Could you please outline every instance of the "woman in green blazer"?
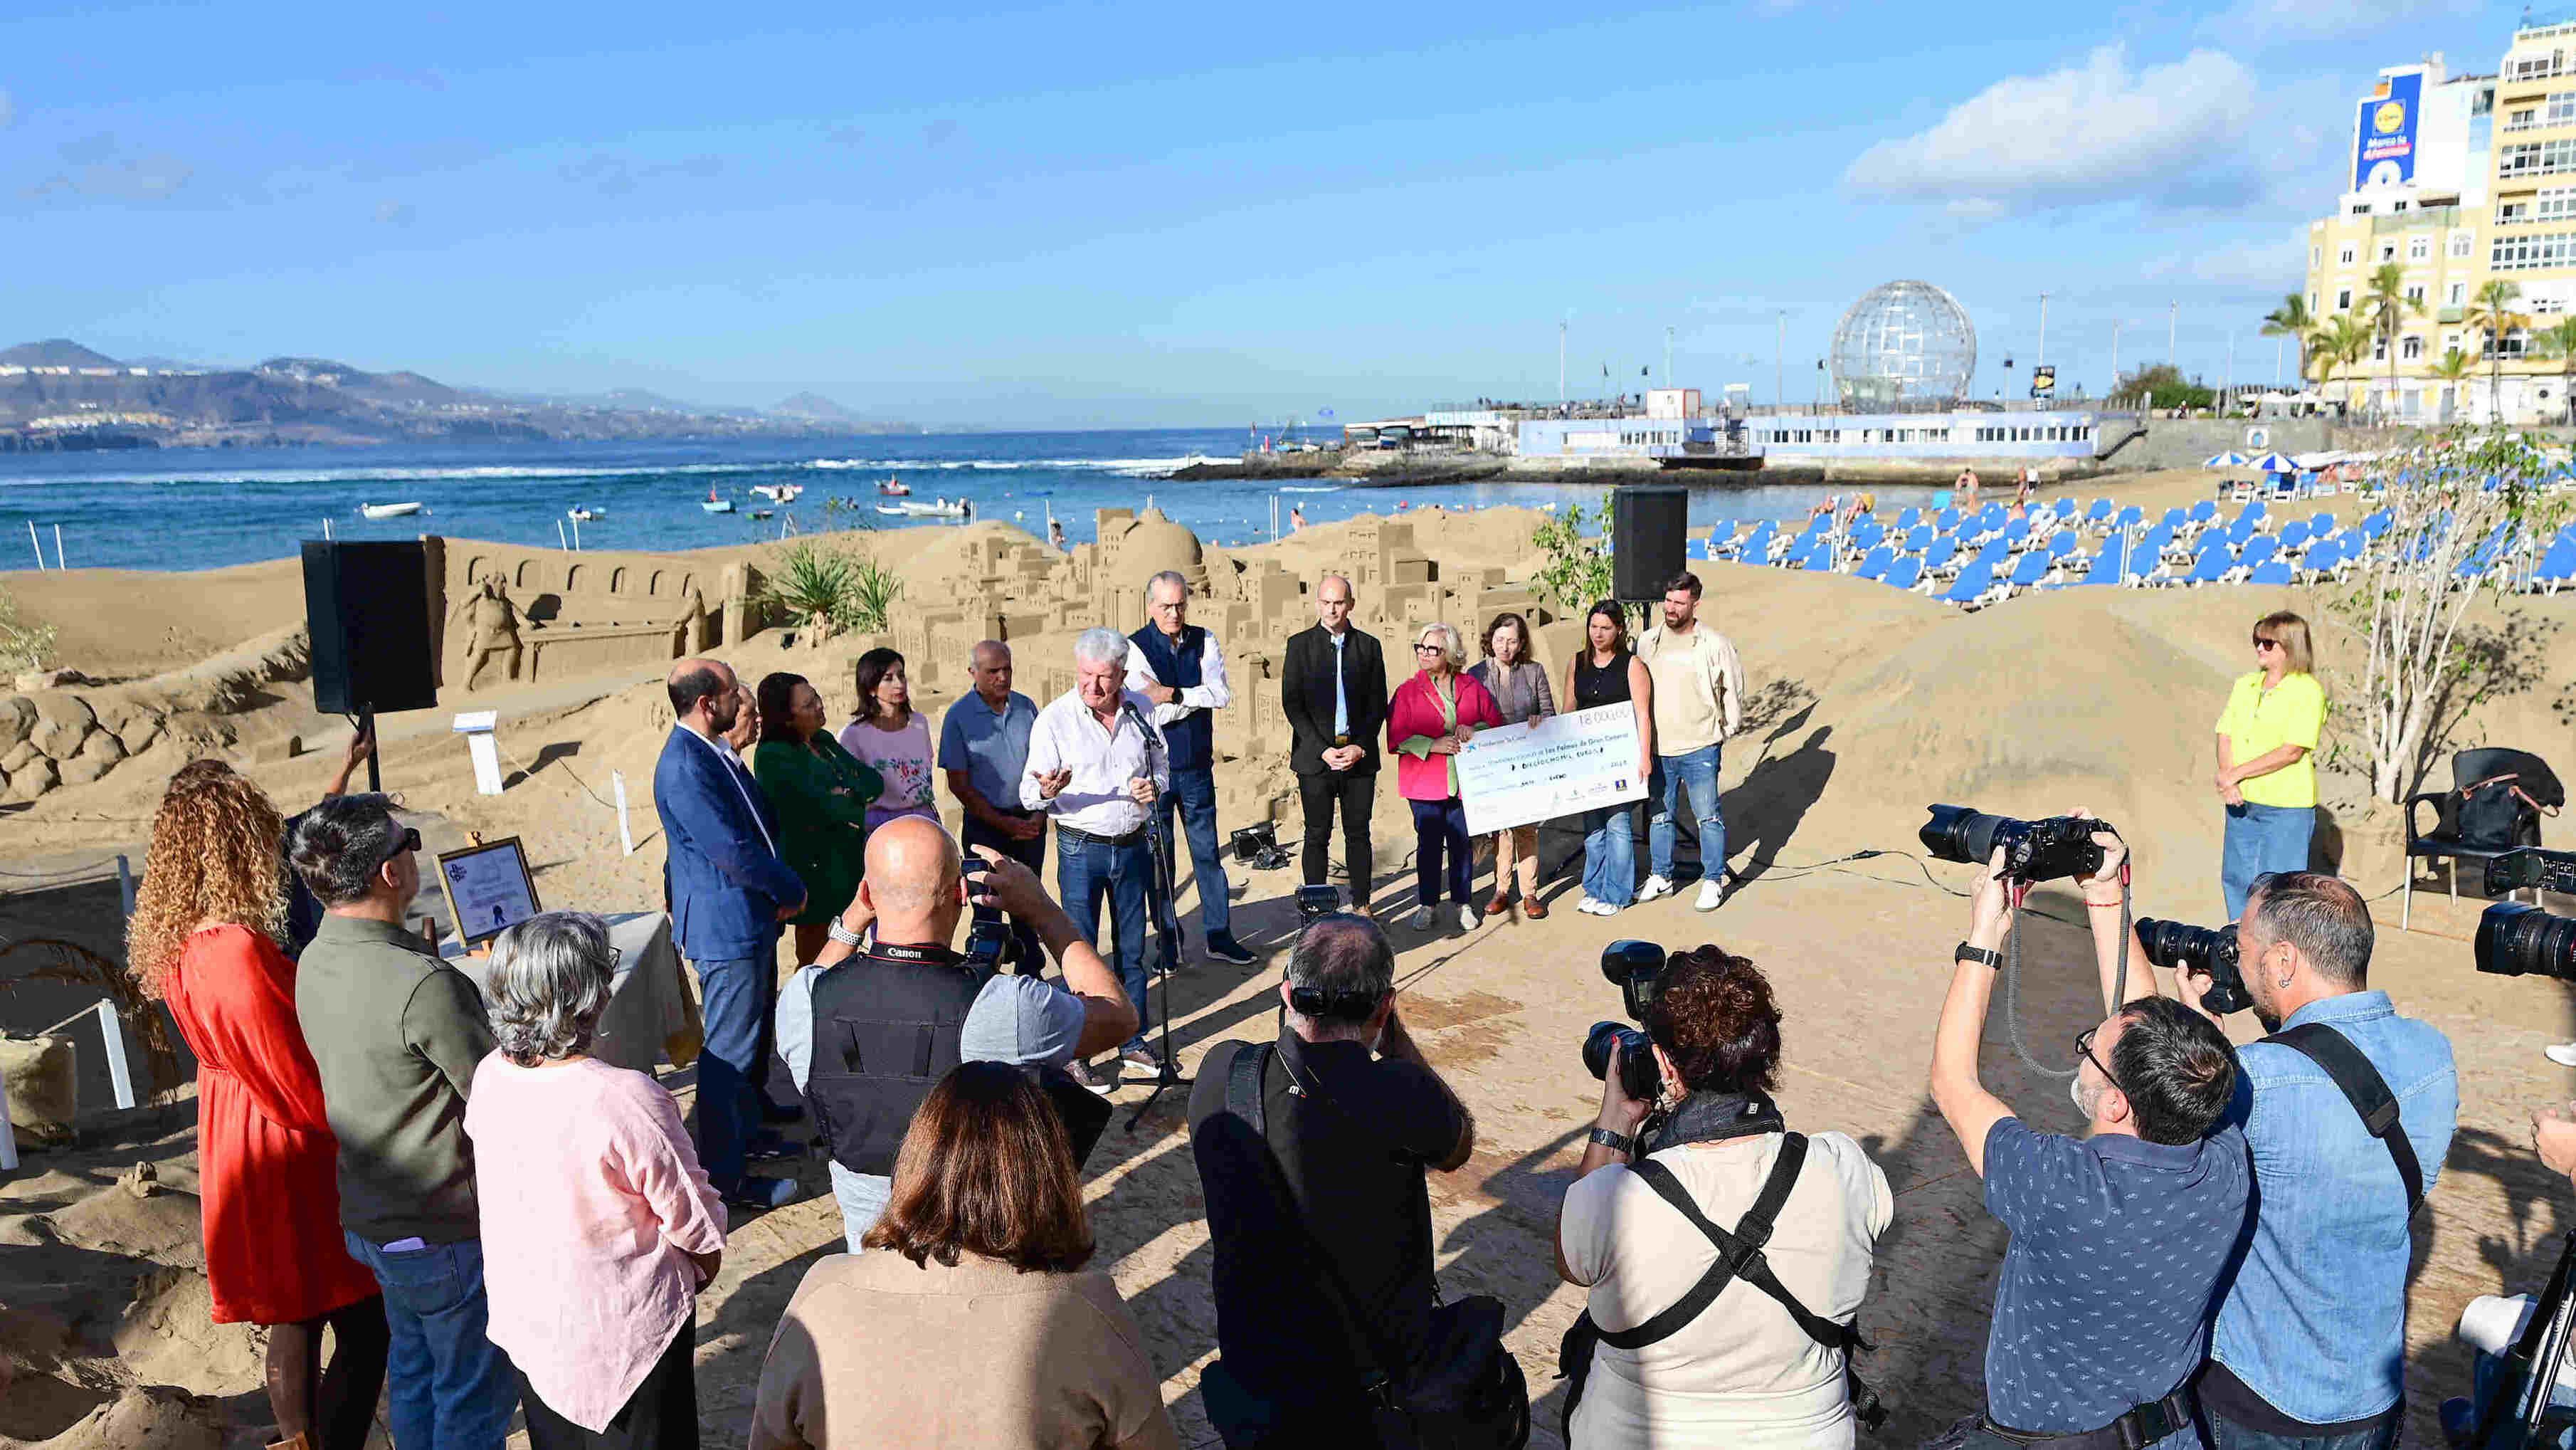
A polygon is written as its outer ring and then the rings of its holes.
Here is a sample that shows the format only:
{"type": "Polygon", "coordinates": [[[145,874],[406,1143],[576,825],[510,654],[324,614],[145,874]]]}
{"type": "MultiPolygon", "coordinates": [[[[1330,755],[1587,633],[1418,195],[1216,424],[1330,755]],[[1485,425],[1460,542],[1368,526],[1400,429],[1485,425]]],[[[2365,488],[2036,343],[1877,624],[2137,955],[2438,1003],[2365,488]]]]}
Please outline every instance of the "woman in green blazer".
{"type": "Polygon", "coordinates": [[[849,755],[825,727],[825,709],[818,693],[803,676],[783,672],[766,675],[755,692],[762,730],[749,764],[780,824],[779,854],[807,888],[804,910],[791,918],[798,964],[814,962],[826,942],[828,925],[852,900],[863,871],[866,811],[885,789],[880,773],[849,755]]]}

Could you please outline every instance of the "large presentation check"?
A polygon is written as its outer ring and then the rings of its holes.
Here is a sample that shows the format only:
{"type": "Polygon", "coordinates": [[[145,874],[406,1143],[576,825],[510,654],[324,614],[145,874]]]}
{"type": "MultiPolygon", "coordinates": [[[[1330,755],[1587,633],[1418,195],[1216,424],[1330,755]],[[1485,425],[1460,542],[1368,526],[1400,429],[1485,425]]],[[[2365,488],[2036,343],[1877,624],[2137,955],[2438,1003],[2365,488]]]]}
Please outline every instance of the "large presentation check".
{"type": "Polygon", "coordinates": [[[1455,757],[1468,832],[1479,835],[1645,797],[1647,783],[1638,776],[1639,742],[1633,705],[1616,703],[1524,724],[1479,731],[1455,757]]]}

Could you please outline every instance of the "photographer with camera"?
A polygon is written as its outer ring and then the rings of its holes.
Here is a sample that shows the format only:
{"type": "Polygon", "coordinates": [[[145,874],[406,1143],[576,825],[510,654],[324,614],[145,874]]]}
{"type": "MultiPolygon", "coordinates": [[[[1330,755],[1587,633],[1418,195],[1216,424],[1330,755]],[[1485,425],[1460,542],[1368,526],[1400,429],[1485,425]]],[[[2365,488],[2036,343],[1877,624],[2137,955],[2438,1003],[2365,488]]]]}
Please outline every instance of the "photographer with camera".
{"type": "Polygon", "coordinates": [[[2251,1180],[2243,1134],[2232,1125],[2211,1130],[2229,1103],[2237,1072],[2228,1042],[2211,1019],[2157,995],[2152,973],[2141,967],[2120,985],[2123,847],[2115,833],[2092,832],[2096,865],[2076,880],[2094,922],[2106,1017],[2075,1039],[2070,1094],[2090,1129],[2083,1138],[2037,1131],[1981,1083],[1977,1056],[2015,905],[2005,848],[1995,847],[1973,893],[1969,936],[1959,946],[1935,1041],[1929,1085],[1936,1104],[1985,1184],[1985,1205],[2011,1236],[1996,1286],[1985,1363],[1985,1410],[1960,1421],[1935,1444],[1953,1450],[2051,1445],[2064,1450],[2111,1450],[2192,1441],[2190,1382],[2205,1358],[2209,1323],[2223,1274],[2245,1227],[2251,1180]]]}
{"type": "Polygon", "coordinates": [[[1385,1444],[1516,1447],[1527,1437],[1526,1385],[1500,1341],[1502,1305],[1482,1295],[1439,1302],[1425,1170],[1460,1169],[1476,1144],[1473,1117],[1411,1039],[1395,1006],[1393,949],[1373,920],[1335,912],[1307,924],[1292,949],[1282,981],[1283,1027],[1275,1044],[1219,1042],[1200,1060],[1190,1106],[1190,1135],[1213,1244],[1213,1288],[1220,1355],[1200,1380],[1210,1419],[1235,1449],[1332,1445],[1348,1450],[1385,1444]]]}
{"type": "MultiPolygon", "coordinates": [[[[1883,1173],[1845,1133],[1795,1134],[1772,1099],[1781,1051],[1780,1013],[1766,979],[1751,962],[1708,945],[1669,958],[1654,948],[1644,989],[1629,988],[1630,1006],[1643,1006],[1643,1034],[1602,1023],[1585,1053],[1603,1080],[1600,1114],[1557,1221],[1557,1272],[1588,1290],[1586,1315],[1566,1337],[1561,1365],[1572,1381],[1566,1432],[1573,1450],[1623,1446],[1700,1447],[1842,1446],[1854,1444],[1856,1397],[1848,1360],[1878,1238],[1892,1220],[1893,1200],[1883,1173]]],[[[1619,954],[1644,943],[1617,943],[1604,968],[1619,954]]]]}
{"type": "MultiPolygon", "coordinates": [[[[782,987],[775,1028],[781,1054],[812,1109],[818,1140],[831,1150],[830,1174],[851,1253],[887,1207],[896,1154],[918,1105],[940,1078],[960,1060],[993,1060],[1048,1069],[1042,1082],[1062,1105],[1073,1079],[1057,1076],[1066,1063],[1113,1046],[1136,1028],[1137,1014],[1117,976],[1027,867],[990,846],[978,847],[980,877],[969,881],[957,845],[936,820],[899,816],[871,833],[858,894],[836,921],[821,955],[782,987]],[[994,907],[1033,928],[1062,969],[1061,983],[994,971],[1007,930],[998,919],[979,921],[967,955],[951,949],[959,920],[973,906],[982,917],[994,907]]],[[[1073,1097],[1096,1103],[1092,1094],[1073,1089],[1073,1097]]]]}
{"type": "Polygon", "coordinates": [[[2216,1450],[2250,1445],[2379,1450],[2394,1443],[2402,1421],[2409,1224],[2435,1180],[2457,1124],[2458,1088],[2451,1045],[2439,1029],[2396,1013],[2389,996],[2366,985],[2375,932],[2366,905],[2351,885],[2324,873],[2292,872],[2258,877],[2232,934],[2140,922],[2130,970],[2141,974],[2162,954],[2183,1002],[2216,1018],[2234,996],[2273,1035],[2237,1049],[2238,1081],[2225,1120],[2242,1128],[2251,1149],[2257,1209],[2238,1267],[2226,1286],[2197,1395],[2216,1450]],[[2173,951],[2175,939],[2208,943],[2173,951]]]}
{"type": "MultiPolygon", "coordinates": [[[[2438,1416],[2447,1441],[2456,1447],[2477,1443],[2474,1432],[2498,1395],[2530,1389],[2520,1378],[2507,1375],[2527,1365],[2533,1379],[2548,1378],[2551,1386],[2538,1411],[2554,1420],[2528,1441],[2507,1441],[2564,1450],[2576,1441],[2565,1419],[2576,1407],[2576,1367],[2563,1352],[2554,1367],[2544,1366],[2545,1352],[2518,1353],[2518,1345],[2536,1311],[2546,1316],[2551,1301],[2526,1294],[2509,1296],[2481,1295],[2472,1300],[2459,1319],[2456,1335],[2473,1350],[2473,1398],[2456,1397],[2443,1401],[2438,1416]]],[[[2576,1104],[2543,1107],[2531,1119],[2534,1146],[2545,1168],[2576,1180],[2576,1104]]],[[[2502,1408],[2508,1422],[2519,1407],[2518,1400],[2502,1408]]]]}

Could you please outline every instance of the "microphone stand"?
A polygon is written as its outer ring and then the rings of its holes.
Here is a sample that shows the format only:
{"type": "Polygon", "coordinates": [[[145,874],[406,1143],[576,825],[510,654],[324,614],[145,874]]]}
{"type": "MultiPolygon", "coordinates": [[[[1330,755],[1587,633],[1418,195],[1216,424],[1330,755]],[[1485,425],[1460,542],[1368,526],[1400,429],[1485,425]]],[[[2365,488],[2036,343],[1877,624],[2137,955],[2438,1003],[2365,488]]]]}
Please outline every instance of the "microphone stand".
{"type": "MultiPolygon", "coordinates": [[[[1161,974],[1160,1065],[1152,1093],[1129,1115],[1123,1131],[1132,1132],[1167,1089],[1188,1081],[1179,1074],[1171,1043],[1170,983],[1179,966],[1183,935],[1173,905],[1174,884],[1171,845],[1165,826],[1168,812],[1159,787],[1153,804],[1147,807],[1147,843],[1151,870],[1147,885],[1149,927],[1161,974]]],[[[1152,778],[1157,757],[1167,759],[1167,749],[1157,731],[1132,700],[1121,698],[1122,710],[1139,725],[1146,752],[1147,778],[1152,778]]]]}

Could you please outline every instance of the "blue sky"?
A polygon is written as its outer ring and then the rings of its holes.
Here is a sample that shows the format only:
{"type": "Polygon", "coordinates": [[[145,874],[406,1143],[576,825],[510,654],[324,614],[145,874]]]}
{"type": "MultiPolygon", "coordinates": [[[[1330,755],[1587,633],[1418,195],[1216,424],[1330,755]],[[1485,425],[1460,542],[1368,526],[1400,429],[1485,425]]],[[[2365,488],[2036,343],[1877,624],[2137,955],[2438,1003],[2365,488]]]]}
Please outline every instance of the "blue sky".
{"type": "Polygon", "coordinates": [[[490,387],[586,392],[633,385],[705,402],[764,405],[808,387],[880,418],[1034,426],[1232,424],[1336,409],[1342,418],[1482,395],[1554,397],[1561,321],[1577,393],[1662,365],[1669,326],[1676,381],[1773,397],[1776,316],[1787,311],[1787,394],[1803,400],[1840,311],[1877,281],[1920,276],[1956,293],[1980,329],[1979,393],[2024,385],[2049,291],[2047,354],[2067,386],[2108,382],[2115,322],[2122,368],[2162,356],[2173,302],[2183,368],[2216,378],[2233,328],[2240,380],[2272,378],[2260,315],[2301,282],[2303,228],[2342,188],[2352,104],[2381,67],[2442,49],[2455,71],[2493,72],[2521,9],[2444,0],[2231,0],[2211,7],[1761,3],[1602,14],[1563,5],[1091,5],[906,13],[907,7],[125,5],[22,0],[0,19],[0,223],[11,240],[0,343],[60,334],[113,354],[241,362],[293,352],[490,387]]]}

